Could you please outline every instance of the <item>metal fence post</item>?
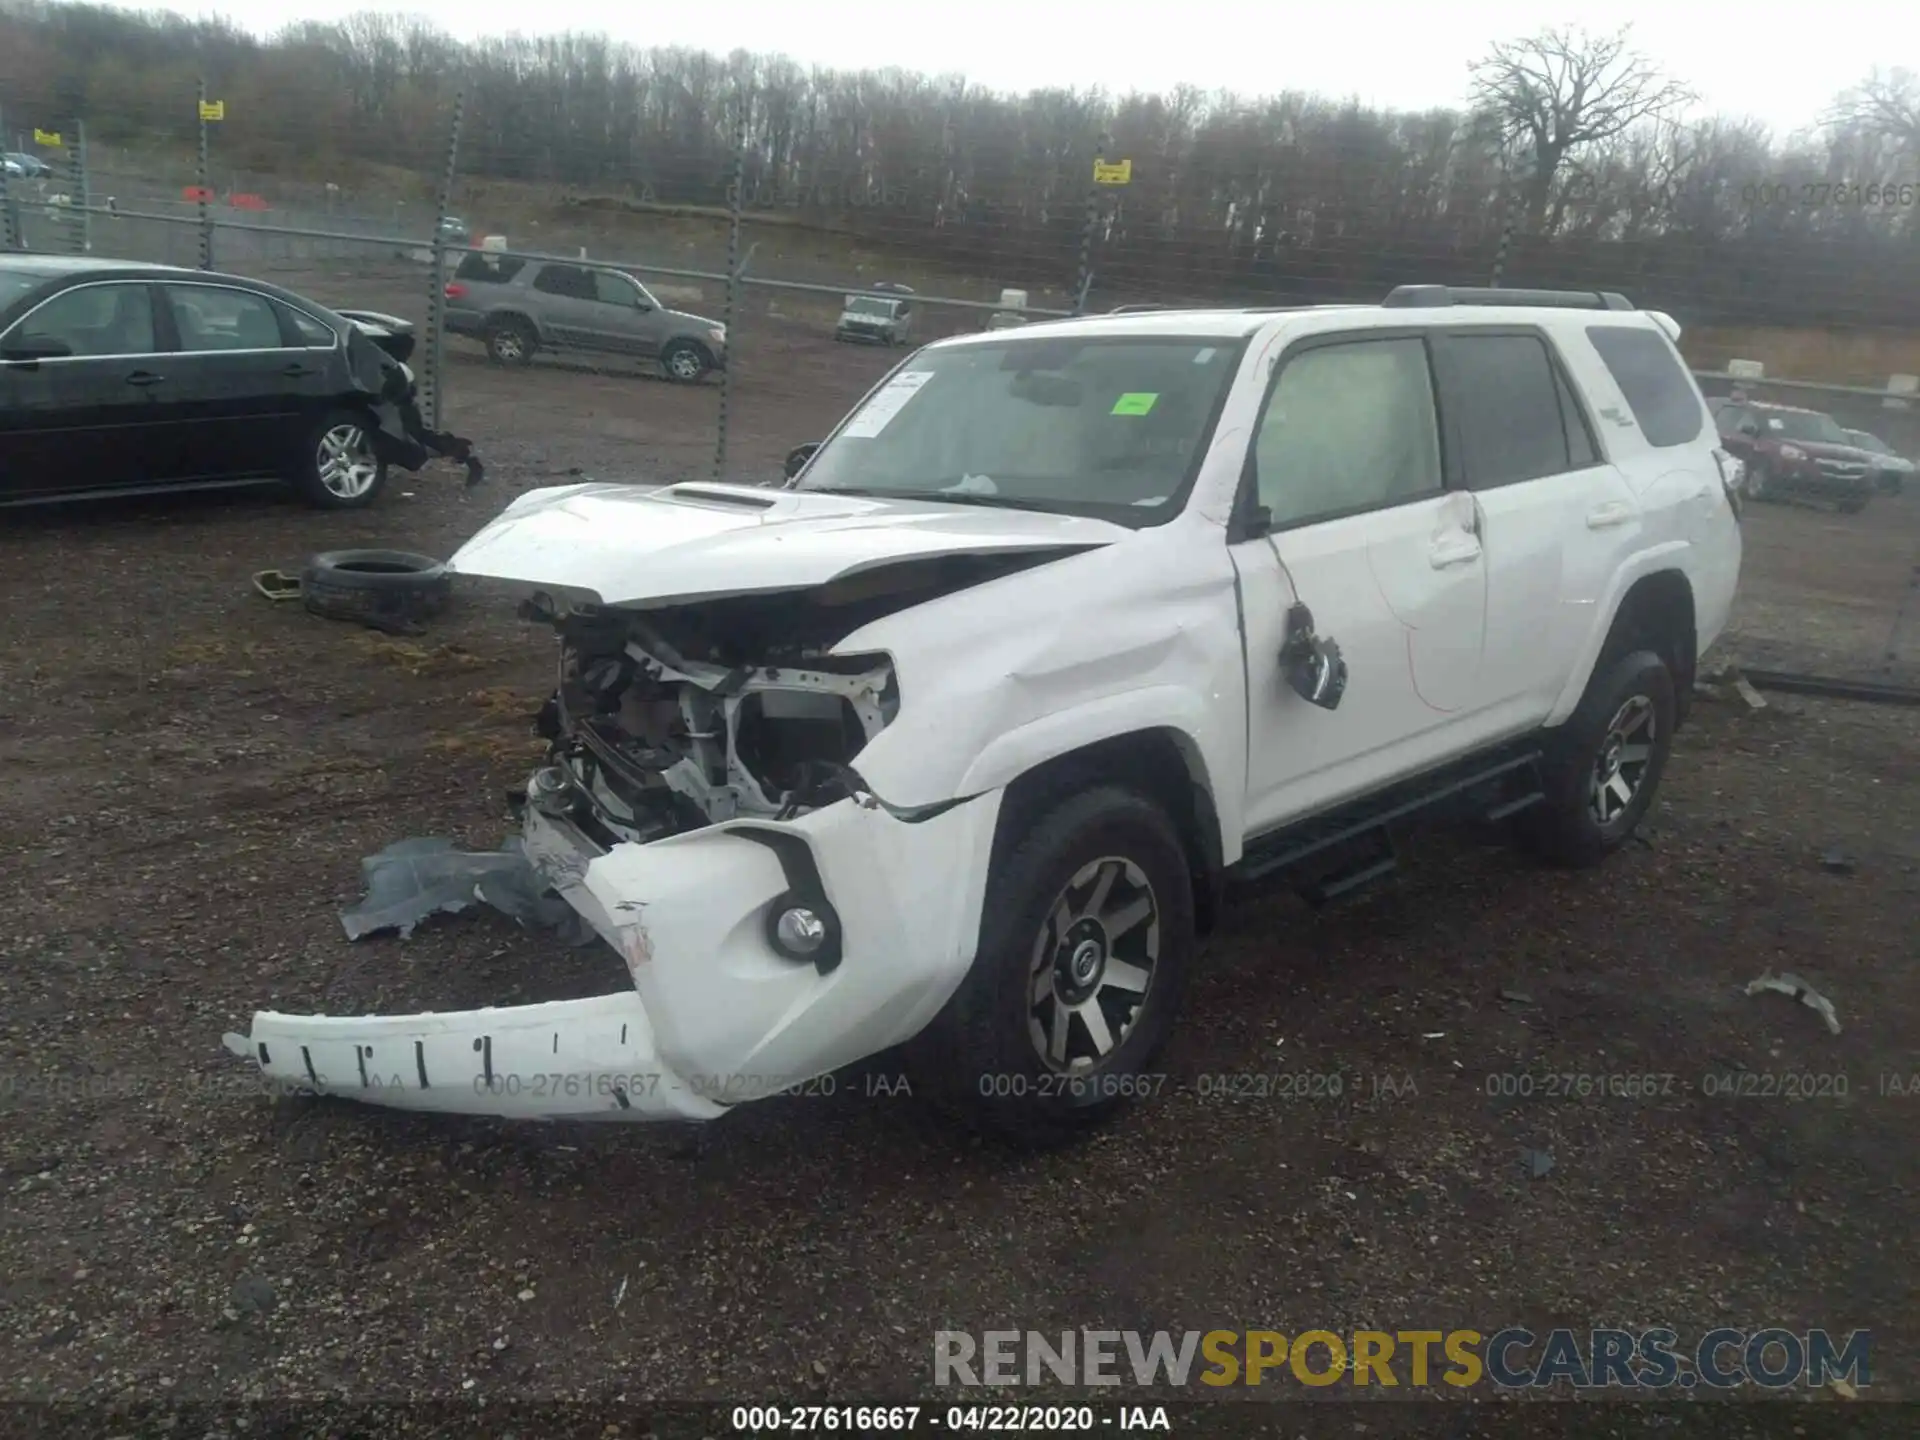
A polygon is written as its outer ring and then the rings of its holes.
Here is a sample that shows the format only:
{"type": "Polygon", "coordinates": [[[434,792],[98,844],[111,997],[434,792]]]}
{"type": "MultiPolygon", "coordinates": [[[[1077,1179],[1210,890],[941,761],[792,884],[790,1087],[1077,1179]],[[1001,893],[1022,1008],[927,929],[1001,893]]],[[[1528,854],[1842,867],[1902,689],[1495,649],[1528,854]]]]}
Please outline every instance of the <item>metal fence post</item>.
{"type": "Polygon", "coordinates": [[[721,371],[713,471],[715,483],[724,482],[727,459],[729,412],[732,378],[739,352],[735,327],[741,281],[740,244],[744,198],[744,173],[751,91],[740,95],[737,106],[732,175],[729,187],[729,225],[727,245],[727,277],[722,326],[725,338],[725,363],[721,371]]]}
{"type": "MultiPolygon", "coordinates": [[[[0,233],[0,240],[4,240],[4,248],[10,250],[21,250],[26,248],[24,234],[14,194],[4,165],[0,165],[0,233]]],[[[4,117],[0,115],[0,138],[4,137],[4,117]]]]}
{"type": "Polygon", "coordinates": [[[1096,146],[1092,169],[1088,176],[1088,186],[1083,231],[1071,313],[1078,315],[1084,312],[1093,277],[1092,266],[1093,253],[1100,212],[1100,187],[1095,176],[1104,161],[1108,138],[1103,134],[1096,146]]]}
{"type": "Polygon", "coordinates": [[[211,193],[209,174],[209,138],[207,112],[207,84],[202,76],[197,84],[197,182],[196,193],[199,221],[199,269],[213,270],[213,228],[210,206],[211,193]]]}
{"type": "Polygon", "coordinates": [[[442,429],[445,317],[447,274],[446,223],[450,215],[466,99],[463,88],[455,94],[444,165],[438,194],[431,247],[426,348],[420,385],[420,409],[429,428],[442,429]]]}
{"type": "Polygon", "coordinates": [[[1501,288],[1503,276],[1514,232],[1514,201],[1510,168],[1503,164],[1501,172],[1499,211],[1502,219],[1502,227],[1490,278],[1490,288],[1501,288]]]}
{"type": "Polygon", "coordinates": [[[76,235],[79,254],[91,254],[91,214],[92,198],[90,188],[85,121],[76,117],[74,123],[75,134],[69,153],[73,168],[73,185],[80,208],[76,217],[76,235]]]}

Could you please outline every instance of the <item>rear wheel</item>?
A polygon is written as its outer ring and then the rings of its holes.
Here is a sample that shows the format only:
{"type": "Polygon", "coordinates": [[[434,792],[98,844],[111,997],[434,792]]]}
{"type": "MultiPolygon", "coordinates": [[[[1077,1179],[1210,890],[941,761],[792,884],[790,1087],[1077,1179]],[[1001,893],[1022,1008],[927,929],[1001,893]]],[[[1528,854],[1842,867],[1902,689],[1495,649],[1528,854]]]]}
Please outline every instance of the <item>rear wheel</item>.
{"type": "Polygon", "coordinates": [[[371,505],[385,485],[388,465],[376,455],[369,431],[373,421],[363,414],[342,410],[327,413],[309,434],[293,475],[295,487],[305,501],[319,509],[356,509],[371,505]]]}
{"type": "Polygon", "coordinates": [[[1638,650],[1621,656],[1597,670],[1573,715],[1554,734],[1543,762],[1543,800],[1516,817],[1522,837],[1534,850],[1556,863],[1579,867],[1594,865],[1626,841],[1651,805],[1672,745],[1676,711],[1674,680],[1665,662],[1652,651],[1638,650]]]}
{"type": "Polygon", "coordinates": [[[537,335],[526,321],[516,317],[505,317],[492,322],[488,329],[486,339],[489,358],[502,365],[517,366],[529,363],[538,347],[537,335]]]}
{"type": "Polygon", "coordinates": [[[965,1122],[1020,1145],[1043,1146],[1068,1141],[1104,1121],[1134,1098],[1154,1093],[1159,1079],[1145,1072],[1172,1028],[1195,944],[1192,882],[1180,838],[1161,807],[1131,791],[1107,784],[1056,802],[998,855],[988,882],[979,949],[968,975],[941,1014],[908,1048],[920,1088],[965,1122]]]}

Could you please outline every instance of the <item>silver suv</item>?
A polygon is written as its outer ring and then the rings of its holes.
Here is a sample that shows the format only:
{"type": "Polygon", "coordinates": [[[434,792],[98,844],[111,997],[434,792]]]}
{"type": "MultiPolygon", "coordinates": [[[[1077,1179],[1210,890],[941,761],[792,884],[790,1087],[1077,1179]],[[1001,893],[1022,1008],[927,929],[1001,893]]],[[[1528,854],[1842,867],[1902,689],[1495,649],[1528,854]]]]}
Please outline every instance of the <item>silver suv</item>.
{"type": "Polygon", "coordinates": [[[467,254],[445,288],[447,332],[481,340],[496,364],[525,365],[541,350],[616,355],[657,361],[668,379],[691,384],[726,364],[726,331],[719,322],[664,307],[637,279],[617,269],[480,252],[467,254]]]}

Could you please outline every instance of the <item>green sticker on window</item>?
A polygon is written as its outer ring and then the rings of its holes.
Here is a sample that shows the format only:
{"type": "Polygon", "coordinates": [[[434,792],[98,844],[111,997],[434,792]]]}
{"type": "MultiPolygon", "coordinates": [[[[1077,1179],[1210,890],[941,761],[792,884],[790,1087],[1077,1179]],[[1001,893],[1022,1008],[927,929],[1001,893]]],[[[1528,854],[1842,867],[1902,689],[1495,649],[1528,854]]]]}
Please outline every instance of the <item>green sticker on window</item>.
{"type": "Polygon", "coordinates": [[[1129,392],[1118,397],[1110,414],[1130,416],[1143,416],[1151,412],[1158,398],[1156,392],[1129,392]]]}

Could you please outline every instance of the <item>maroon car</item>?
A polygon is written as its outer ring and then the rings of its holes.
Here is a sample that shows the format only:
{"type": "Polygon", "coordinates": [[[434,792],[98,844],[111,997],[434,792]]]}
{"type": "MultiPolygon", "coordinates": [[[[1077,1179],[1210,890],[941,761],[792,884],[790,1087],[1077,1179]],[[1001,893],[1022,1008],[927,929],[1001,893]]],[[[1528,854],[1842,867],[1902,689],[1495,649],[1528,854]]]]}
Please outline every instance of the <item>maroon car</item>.
{"type": "Polygon", "coordinates": [[[1828,501],[1849,513],[1863,509],[1874,493],[1877,458],[1854,444],[1831,416],[1819,411],[1747,401],[1727,400],[1714,403],[1714,415],[1725,447],[1745,463],[1747,471],[1745,494],[1755,500],[1797,496],[1828,501]]]}

